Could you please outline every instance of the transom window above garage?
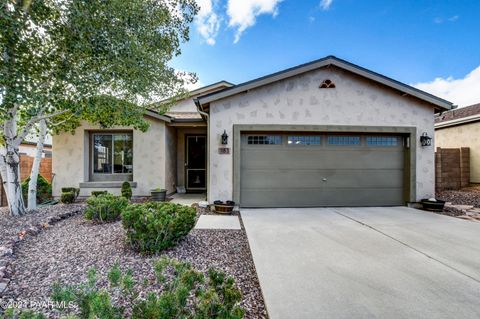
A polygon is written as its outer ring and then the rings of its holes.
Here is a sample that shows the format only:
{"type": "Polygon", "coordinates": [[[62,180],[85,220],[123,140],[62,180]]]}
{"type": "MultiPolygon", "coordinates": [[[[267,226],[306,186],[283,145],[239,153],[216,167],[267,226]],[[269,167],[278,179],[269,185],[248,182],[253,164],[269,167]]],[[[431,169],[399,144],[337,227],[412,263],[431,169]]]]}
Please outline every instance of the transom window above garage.
{"type": "Polygon", "coordinates": [[[312,135],[311,136],[307,135],[301,135],[297,136],[288,136],[288,144],[291,145],[320,145],[321,143],[321,137],[312,135]]]}
{"type": "Polygon", "coordinates": [[[366,139],[366,144],[369,146],[395,146],[399,145],[399,137],[391,136],[367,136],[366,139]]]}
{"type": "Polygon", "coordinates": [[[352,136],[334,135],[330,135],[332,136],[328,136],[327,140],[329,145],[360,145],[360,136],[352,136]]]}
{"type": "Polygon", "coordinates": [[[247,143],[250,145],[279,145],[282,143],[282,139],[280,135],[252,135],[247,137],[247,143]]]}

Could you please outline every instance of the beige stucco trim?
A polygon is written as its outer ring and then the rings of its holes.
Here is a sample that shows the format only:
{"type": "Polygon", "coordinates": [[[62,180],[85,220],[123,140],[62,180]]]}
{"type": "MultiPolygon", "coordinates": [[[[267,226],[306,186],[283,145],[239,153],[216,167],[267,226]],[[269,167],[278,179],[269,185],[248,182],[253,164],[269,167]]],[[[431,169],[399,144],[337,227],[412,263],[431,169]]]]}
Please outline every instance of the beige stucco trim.
{"type": "Polygon", "coordinates": [[[241,134],[251,131],[263,132],[261,131],[277,131],[286,132],[290,131],[313,132],[333,132],[338,133],[342,132],[369,133],[389,133],[404,134],[409,137],[409,145],[405,153],[408,160],[405,161],[405,178],[406,182],[404,186],[405,202],[416,202],[416,141],[417,131],[415,127],[400,127],[378,126],[358,126],[336,125],[271,125],[260,124],[256,125],[233,125],[234,140],[233,145],[233,200],[241,206],[240,186],[241,180],[241,134]]]}

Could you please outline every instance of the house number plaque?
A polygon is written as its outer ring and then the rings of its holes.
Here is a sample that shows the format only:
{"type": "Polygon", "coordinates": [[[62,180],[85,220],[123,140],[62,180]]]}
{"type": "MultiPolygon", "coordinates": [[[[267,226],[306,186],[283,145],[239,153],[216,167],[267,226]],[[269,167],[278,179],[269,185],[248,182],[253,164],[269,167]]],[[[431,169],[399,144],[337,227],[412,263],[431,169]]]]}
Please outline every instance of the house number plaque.
{"type": "Polygon", "coordinates": [[[219,154],[230,154],[230,148],[226,147],[220,147],[218,150],[219,154]]]}

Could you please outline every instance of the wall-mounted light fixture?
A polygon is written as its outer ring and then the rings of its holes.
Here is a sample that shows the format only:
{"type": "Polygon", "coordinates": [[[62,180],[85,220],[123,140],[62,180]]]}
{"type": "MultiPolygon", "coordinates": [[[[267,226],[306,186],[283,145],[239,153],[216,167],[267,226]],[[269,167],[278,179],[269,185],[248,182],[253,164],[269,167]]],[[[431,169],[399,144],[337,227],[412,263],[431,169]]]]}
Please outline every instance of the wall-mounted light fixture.
{"type": "Polygon", "coordinates": [[[432,144],[432,138],[428,136],[428,135],[425,131],[420,137],[420,142],[422,147],[431,146],[432,144]]]}
{"type": "Polygon", "coordinates": [[[224,130],[223,134],[221,136],[221,144],[223,145],[227,145],[228,143],[228,136],[226,132],[226,130],[224,130]]]}

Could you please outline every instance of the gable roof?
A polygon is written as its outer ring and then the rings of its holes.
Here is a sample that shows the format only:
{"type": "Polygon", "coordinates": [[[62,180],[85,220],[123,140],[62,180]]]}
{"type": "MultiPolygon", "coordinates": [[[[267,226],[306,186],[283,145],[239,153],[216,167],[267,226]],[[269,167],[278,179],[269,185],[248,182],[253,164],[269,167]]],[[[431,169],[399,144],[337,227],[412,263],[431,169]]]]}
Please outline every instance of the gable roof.
{"type": "Polygon", "coordinates": [[[473,105],[448,111],[441,114],[435,118],[435,128],[438,129],[446,127],[454,126],[468,123],[480,121],[480,103],[473,105]]]}
{"type": "Polygon", "coordinates": [[[404,93],[415,97],[431,104],[439,111],[449,110],[453,108],[453,104],[448,101],[418,89],[380,74],[333,56],[327,56],[327,57],[278,72],[262,77],[219,91],[201,96],[195,99],[195,103],[203,109],[203,106],[207,106],[211,102],[215,101],[262,86],[307,72],[331,65],[335,66],[376,82],[387,86],[404,93]]]}
{"type": "MultiPolygon", "coordinates": [[[[203,120],[199,113],[195,112],[166,112],[165,114],[161,114],[157,111],[153,109],[149,109],[146,111],[146,115],[157,119],[162,120],[168,123],[175,122],[201,121],[203,120]]],[[[223,80],[218,82],[205,86],[199,88],[188,92],[188,95],[184,98],[176,102],[178,103],[191,97],[200,95],[204,93],[210,93],[215,92],[232,86],[235,84],[223,80]]],[[[160,104],[170,100],[169,98],[159,101],[160,104]]]]}

